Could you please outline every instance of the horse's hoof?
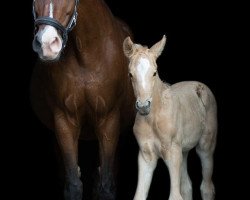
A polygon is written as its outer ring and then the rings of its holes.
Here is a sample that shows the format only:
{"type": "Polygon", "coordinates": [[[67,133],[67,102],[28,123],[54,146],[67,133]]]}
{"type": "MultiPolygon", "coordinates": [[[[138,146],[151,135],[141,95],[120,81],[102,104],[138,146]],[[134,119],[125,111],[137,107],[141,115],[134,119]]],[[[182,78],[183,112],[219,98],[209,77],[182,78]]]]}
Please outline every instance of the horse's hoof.
{"type": "Polygon", "coordinates": [[[83,190],[81,181],[79,181],[78,184],[68,184],[65,189],[64,192],[64,194],[65,200],[82,200],[82,194],[83,190]]]}
{"type": "Polygon", "coordinates": [[[107,190],[106,188],[106,190],[103,188],[101,188],[99,194],[99,200],[115,200],[115,195],[116,197],[115,192],[114,190],[107,190]]]}

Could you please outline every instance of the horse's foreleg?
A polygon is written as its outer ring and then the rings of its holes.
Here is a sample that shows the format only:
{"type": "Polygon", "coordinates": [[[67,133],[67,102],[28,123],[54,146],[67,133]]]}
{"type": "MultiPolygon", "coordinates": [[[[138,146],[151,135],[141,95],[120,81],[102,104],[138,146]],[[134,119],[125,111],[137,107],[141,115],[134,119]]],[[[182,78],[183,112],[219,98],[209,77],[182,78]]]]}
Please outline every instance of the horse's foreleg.
{"type": "Polygon", "coordinates": [[[119,112],[113,112],[100,121],[97,132],[99,141],[100,160],[101,162],[100,172],[99,199],[102,200],[114,200],[115,198],[115,192],[114,171],[114,166],[116,149],[119,136],[119,122],[119,112]]]}
{"type": "Polygon", "coordinates": [[[61,151],[65,169],[65,183],[64,194],[65,200],[82,200],[82,183],[80,180],[80,175],[77,162],[78,152],[78,147],[79,127],[78,127],[74,125],[66,119],[66,117],[62,115],[55,117],[55,128],[57,140],[61,151]]]}
{"type": "Polygon", "coordinates": [[[136,192],[134,198],[134,200],[146,200],[148,195],[149,188],[152,180],[153,173],[157,163],[157,159],[156,156],[151,153],[139,150],[138,161],[138,180],[136,192]]]}
{"type": "Polygon", "coordinates": [[[169,200],[183,200],[183,199],[180,193],[180,188],[181,170],[182,161],[183,157],[182,154],[182,150],[178,145],[172,144],[172,145],[169,150],[168,150],[166,159],[164,159],[164,161],[168,167],[170,176],[171,186],[170,191],[170,195],[169,200]]]}

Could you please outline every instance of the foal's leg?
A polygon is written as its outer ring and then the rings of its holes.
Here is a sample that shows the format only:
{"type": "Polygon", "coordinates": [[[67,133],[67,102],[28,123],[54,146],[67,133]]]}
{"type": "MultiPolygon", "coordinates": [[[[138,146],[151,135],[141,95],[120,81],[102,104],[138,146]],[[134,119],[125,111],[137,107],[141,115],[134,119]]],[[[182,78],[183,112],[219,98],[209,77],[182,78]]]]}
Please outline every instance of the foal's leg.
{"type": "Polygon", "coordinates": [[[64,194],[65,200],[82,200],[82,183],[80,180],[80,175],[78,166],[77,161],[78,163],[77,155],[78,157],[78,140],[80,128],[68,121],[66,117],[62,114],[55,116],[55,128],[57,140],[61,151],[65,169],[65,185],[64,194]]]}
{"type": "Polygon", "coordinates": [[[206,120],[206,126],[202,135],[199,142],[198,146],[196,147],[196,151],[201,160],[202,172],[202,176],[203,178],[200,189],[201,191],[201,195],[203,200],[214,200],[215,196],[215,192],[214,185],[212,181],[213,165],[213,155],[215,148],[216,144],[217,126],[217,122],[216,117],[213,112],[209,112],[207,115],[206,120]]]}
{"type": "Polygon", "coordinates": [[[119,118],[119,112],[117,111],[113,111],[115,112],[110,113],[106,116],[100,120],[98,127],[97,133],[99,142],[100,160],[101,161],[100,172],[99,200],[115,200],[116,192],[114,176],[115,166],[114,168],[115,162],[115,158],[117,143],[118,143],[120,123],[119,118]]]}
{"type": "Polygon", "coordinates": [[[203,178],[200,189],[201,191],[201,195],[203,200],[214,200],[215,196],[215,191],[214,186],[212,181],[213,165],[213,151],[207,151],[198,146],[196,149],[197,153],[199,156],[201,160],[202,170],[202,174],[203,178]]]}
{"type": "Polygon", "coordinates": [[[138,180],[136,192],[134,198],[134,200],[146,200],[146,199],[148,195],[149,188],[152,180],[153,173],[157,163],[157,159],[155,155],[153,153],[149,152],[144,152],[140,150],[139,152],[138,159],[138,180]]]}
{"type": "Polygon", "coordinates": [[[183,160],[181,168],[181,194],[184,200],[192,200],[192,183],[188,174],[187,167],[187,162],[188,152],[183,152],[183,160]]]}
{"type": "Polygon", "coordinates": [[[168,167],[170,176],[171,186],[170,191],[170,195],[169,200],[183,200],[183,199],[180,192],[180,188],[181,172],[182,159],[183,159],[182,153],[182,149],[177,145],[176,145],[173,143],[171,147],[166,154],[166,158],[164,158],[164,161],[168,167]]]}

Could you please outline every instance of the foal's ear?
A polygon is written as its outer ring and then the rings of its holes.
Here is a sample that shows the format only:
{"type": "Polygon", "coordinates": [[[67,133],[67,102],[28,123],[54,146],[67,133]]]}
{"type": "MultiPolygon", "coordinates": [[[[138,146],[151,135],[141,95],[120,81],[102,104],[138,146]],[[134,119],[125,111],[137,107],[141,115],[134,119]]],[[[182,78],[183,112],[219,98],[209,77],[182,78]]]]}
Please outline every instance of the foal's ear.
{"type": "Polygon", "coordinates": [[[150,52],[154,54],[157,59],[161,54],[163,50],[166,43],[166,37],[167,36],[163,35],[163,38],[158,42],[152,46],[149,50],[150,52]]]}
{"type": "Polygon", "coordinates": [[[124,40],[123,45],[123,50],[126,57],[130,58],[132,56],[133,52],[133,43],[130,37],[129,36],[124,40]]]}

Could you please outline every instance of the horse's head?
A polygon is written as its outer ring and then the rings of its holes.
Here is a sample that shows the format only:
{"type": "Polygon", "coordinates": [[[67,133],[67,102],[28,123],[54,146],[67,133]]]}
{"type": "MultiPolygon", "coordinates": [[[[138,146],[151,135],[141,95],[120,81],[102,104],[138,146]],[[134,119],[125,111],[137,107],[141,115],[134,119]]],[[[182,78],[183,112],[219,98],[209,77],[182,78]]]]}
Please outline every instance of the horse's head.
{"type": "Polygon", "coordinates": [[[33,12],[35,23],[35,34],[33,42],[33,50],[38,53],[39,57],[45,61],[51,60],[50,61],[58,59],[60,56],[61,52],[65,46],[68,38],[68,32],[72,30],[76,23],[77,13],[76,8],[79,0],[33,0],[33,12]]]}
{"type": "Polygon", "coordinates": [[[131,79],[136,99],[136,105],[135,103],[136,108],[141,115],[145,115],[149,114],[153,95],[152,97],[155,81],[157,76],[157,67],[156,60],[161,54],[164,48],[166,41],[165,34],[160,42],[155,44],[149,49],[139,44],[134,44],[128,36],[124,41],[123,45],[123,49],[125,54],[129,59],[129,75],[131,79]]]}

